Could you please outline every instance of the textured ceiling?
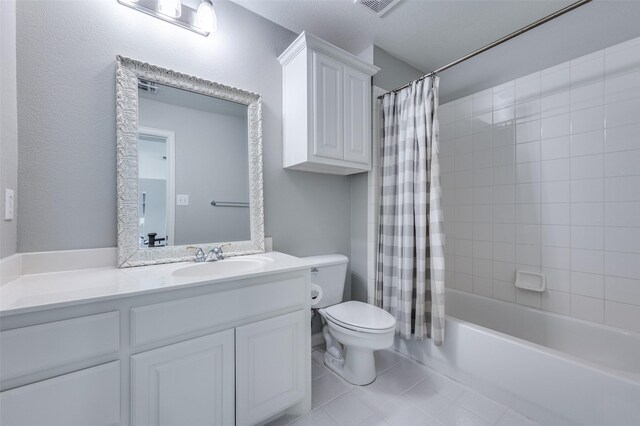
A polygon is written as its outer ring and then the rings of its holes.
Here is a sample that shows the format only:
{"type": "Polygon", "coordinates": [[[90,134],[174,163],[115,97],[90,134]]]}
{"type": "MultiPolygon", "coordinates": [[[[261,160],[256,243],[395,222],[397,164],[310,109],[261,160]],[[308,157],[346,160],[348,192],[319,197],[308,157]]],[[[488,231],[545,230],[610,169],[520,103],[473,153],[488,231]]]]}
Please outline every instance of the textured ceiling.
{"type": "Polygon", "coordinates": [[[361,5],[354,4],[353,0],[231,0],[236,3],[294,32],[299,33],[306,30],[342,48],[355,54],[374,44],[419,69],[429,71],[452,61],[519,28],[539,19],[571,3],[571,1],[551,0],[490,1],[486,0],[403,0],[381,18],[361,5]]]}

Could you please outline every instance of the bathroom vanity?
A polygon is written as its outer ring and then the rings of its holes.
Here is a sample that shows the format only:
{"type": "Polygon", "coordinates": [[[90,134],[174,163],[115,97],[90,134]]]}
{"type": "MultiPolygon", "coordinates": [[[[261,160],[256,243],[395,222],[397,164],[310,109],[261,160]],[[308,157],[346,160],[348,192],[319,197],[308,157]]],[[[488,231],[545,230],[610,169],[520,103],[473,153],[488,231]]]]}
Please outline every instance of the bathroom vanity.
{"type": "Polygon", "coordinates": [[[26,275],[0,286],[0,422],[3,426],[44,425],[84,426],[121,425],[254,425],[287,411],[298,415],[309,411],[311,406],[310,339],[310,271],[306,261],[281,253],[272,252],[202,264],[180,263],[125,269],[108,268],[26,275]]]}

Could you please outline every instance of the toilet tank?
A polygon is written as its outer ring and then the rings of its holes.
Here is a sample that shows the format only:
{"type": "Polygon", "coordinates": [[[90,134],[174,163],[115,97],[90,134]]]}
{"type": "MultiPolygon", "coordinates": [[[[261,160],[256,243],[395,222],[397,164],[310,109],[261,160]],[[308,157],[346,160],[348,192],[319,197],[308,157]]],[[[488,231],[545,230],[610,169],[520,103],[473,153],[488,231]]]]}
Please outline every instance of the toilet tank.
{"type": "Polygon", "coordinates": [[[322,308],[343,302],[343,296],[347,267],[349,260],[345,255],[335,255],[329,255],[315,256],[304,258],[312,263],[311,282],[319,285],[322,289],[322,298],[318,304],[313,308],[322,308]]]}

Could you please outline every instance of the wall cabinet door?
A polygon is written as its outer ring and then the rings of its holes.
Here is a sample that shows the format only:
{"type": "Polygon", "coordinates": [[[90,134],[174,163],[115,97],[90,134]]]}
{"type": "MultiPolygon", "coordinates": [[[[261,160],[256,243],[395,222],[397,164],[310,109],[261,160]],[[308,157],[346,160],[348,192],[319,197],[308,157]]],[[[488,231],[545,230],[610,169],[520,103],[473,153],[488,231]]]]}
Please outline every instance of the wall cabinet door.
{"type": "Polygon", "coordinates": [[[344,71],[344,159],[348,161],[352,161],[365,164],[369,164],[370,160],[370,151],[371,147],[370,128],[371,123],[370,116],[370,100],[371,76],[345,66],[344,71]]]}
{"type": "Polygon", "coordinates": [[[343,159],[343,133],[342,129],[343,113],[342,95],[343,89],[343,65],[338,61],[314,51],[312,55],[313,66],[312,70],[313,90],[313,125],[314,155],[319,156],[338,159],[343,159]]]}
{"type": "Polygon", "coordinates": [[[236,328],[236,424],[240,426],[253,425],[293,405],[304,397],[305,385],[305,346],[311,343],[304,340],[306,323],[304,310],[236,328]]]}
{"type": "Polygon", "coordinates": [[[120,375],[119,360],[110,363],[86,369],[6,391],[0,393],[0,425],[5,426],[33,426],[37,425],[58,426],[112,426],[120,424],[120,375]]]}
{"type": "Polygon", "coordinates": [[[178,425],[201,426],[234,425],[234,330],[225,331],[135,355],[131,359],[131,381],[132,385],[131,420],[133,426],[171,426],[178,425]]]}

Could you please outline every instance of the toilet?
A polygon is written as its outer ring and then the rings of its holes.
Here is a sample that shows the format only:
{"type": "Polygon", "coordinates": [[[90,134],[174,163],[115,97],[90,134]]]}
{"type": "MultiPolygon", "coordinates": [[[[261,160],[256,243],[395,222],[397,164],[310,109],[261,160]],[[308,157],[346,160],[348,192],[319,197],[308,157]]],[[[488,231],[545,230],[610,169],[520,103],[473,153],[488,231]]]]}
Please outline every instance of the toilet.
{"type": "Polygon", "coordinates": [[[394,317],[384,310],[372,305],[357,301],[342,302],[348,261],[345,255],[326,255],[305,258],[312,264],[311,282],[321,288],[321,294],[313,307],[318,309],[324,321],[323,333],[326,343],[324,362],[326,366],[349,382],[356,385],[365,385],[374,381],[376,377],[374,351],[391,347],[394,339],[396,322],[394,317]]]}

